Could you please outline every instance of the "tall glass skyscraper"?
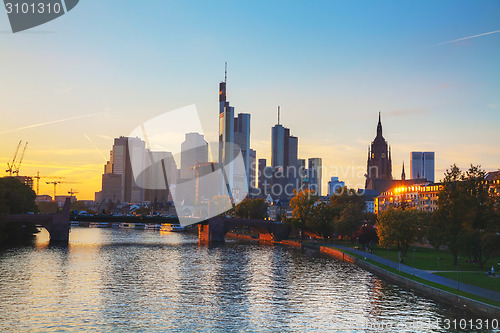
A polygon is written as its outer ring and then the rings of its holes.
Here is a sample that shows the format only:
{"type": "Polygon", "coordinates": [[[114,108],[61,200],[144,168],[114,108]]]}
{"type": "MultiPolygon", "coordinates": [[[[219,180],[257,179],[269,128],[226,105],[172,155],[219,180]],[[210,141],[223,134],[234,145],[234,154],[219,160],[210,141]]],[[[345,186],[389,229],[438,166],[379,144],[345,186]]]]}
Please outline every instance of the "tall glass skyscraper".
{"type": "Polygon", "coordinates": [[[322,159],[320,158],[310,158],[308,159],[309,181],[309,185],[311,189],[315,190],[316,194],[319,196],[323,195],[322,194],[322,159]]]}
{"type": "Polygon", "coordinates": [[[219,84],[219,158],[218,160],[221,165],[228,166],[227,177],[231,179],[246,177],[249,189],[253,179],[250,175],[251,171],[250,166],[252,159],[255,159],[256,154],[251,152],[250,145],[250,125],[251,115],[247,113],[239,113],[235,119],[234,113],[234,107],[230,106],[229,101],[227,101],[227,67],[226,70],[225,80],[219,84]],[[241,151],[245,168],[246,175],[239,174],[235,175],[231,163],[241,151]]]}
{"type": "Polygon", "coordinates": [[[435,181],[435,152],[411,152],[411,162],[410,160],[411,166],[410,165],[411,172],[411,179],[426,179],[433,182],[435,181]]]}
{"type": "Polygon", "coordinates": [[[298,138],[290,135],[290,130],[279,123],[272,128],[272,140],[271,165],[274,170],[273,185],[272,189],[275,189],[276,185],[279,185],[280,190],[280,194],[272,193],[281,199],[287,199],[293,196],[293,189],[300,189],[300,177],[298,165],[298,138]]]}

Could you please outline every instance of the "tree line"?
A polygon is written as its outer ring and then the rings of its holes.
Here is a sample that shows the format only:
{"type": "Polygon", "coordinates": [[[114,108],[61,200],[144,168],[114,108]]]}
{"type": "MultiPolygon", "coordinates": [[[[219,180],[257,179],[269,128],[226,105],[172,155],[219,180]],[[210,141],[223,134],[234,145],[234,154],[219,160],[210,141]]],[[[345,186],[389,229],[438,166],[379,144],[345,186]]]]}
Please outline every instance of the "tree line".
{"type": "Polygon", "coordinates": [[[336,194],[331,196],[328,201],[320,201],[314,191],[310,190],[295,191],[295,196],[290,200],[290,205],[293,210],[291,218],[284,219],[285,223],[289,223],[293,229],[298,229],[303,240],[306,232],[315,233],[324,240],[328,241],[333,238],[344,239],[346,238],[359,240],[365,244],[378,240],[373,226],[376,223],[376,214],[364,212],[366,204],[364,195],[360,195],[353,189],[345,189],[339,189],[336,194]]]}

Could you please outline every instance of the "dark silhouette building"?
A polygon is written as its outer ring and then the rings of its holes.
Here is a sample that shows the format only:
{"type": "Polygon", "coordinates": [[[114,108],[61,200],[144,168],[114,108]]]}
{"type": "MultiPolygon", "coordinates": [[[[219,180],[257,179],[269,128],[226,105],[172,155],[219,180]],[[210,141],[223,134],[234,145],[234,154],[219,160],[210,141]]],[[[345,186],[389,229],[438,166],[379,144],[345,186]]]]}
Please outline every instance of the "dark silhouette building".
{"type": "Polygon", "coordinates": [[[377,127],[377,135],[369,147],[367,164],[367,168],[365,188],[369,190],[373,190],[384,191],[391,186],[392,180],[392,169],[391,150],[382,134],[382,128],[380,112],[379,113],[379,119],[377,127]]]}

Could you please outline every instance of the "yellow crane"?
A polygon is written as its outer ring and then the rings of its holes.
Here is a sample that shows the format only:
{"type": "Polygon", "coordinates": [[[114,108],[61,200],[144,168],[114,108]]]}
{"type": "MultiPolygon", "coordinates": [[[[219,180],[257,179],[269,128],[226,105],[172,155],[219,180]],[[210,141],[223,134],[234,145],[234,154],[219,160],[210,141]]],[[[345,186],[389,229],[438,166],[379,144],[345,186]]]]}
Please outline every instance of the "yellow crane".
{"type": "Polygon", "coordinates": [[[74,182],[58,181],[52,181],[50,182],[46,182],[46,184],[53,184],[54,186],[54,194],[53,201],[55,201],[56,195],[56,189],[57,185],[62,183],[67,184],[79,184],[82,182],[74,182]]]}
{"type": "Polygon", "coordinates": [[[70,194],[70,203],[74,194],[78,194],[80,192],[73,191],[72,187],[69,192],[68,190],[68,194],[70,194]]]}
{"type": "Polygon", "coordinates": [[[44,176],[40,176],[40,172],[37,172],[37,175],[32,177],[32,178],[37,180],[36,194],[39,195],[39,183],[40,179],[63,179],[66,177],[62,177],[44,176]]]}

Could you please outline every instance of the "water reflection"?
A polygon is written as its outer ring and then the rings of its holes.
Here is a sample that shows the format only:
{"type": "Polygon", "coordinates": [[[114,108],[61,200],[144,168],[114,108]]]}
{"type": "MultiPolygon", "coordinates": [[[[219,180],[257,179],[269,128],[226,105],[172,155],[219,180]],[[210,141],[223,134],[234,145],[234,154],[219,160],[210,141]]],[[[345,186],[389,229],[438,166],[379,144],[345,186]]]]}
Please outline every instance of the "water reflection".
{"type": "MultiPolygon", "coordinates": [[[[365,331],[367,323],[409,324],[440,319],[470,318],[471,314],[462,313],[381,280],[356,266],[335,260],[312,251],[290,248],[277,245],[252,243],[230,240],[225,244],[211,247],[198,244],[197,236],[187,234],[115,229],[72,228],[69,247],[48,247],[48,234],[41,231],[34,246],[5,249],[0,254],[0,330],[35,331],[75,330],[82,331],[201,331],[271,331],[292,332],[308,330],[319,331],[365,331]]],[[[422,331],[445,331],[438,328],[429,328],[422,331]]]]}

